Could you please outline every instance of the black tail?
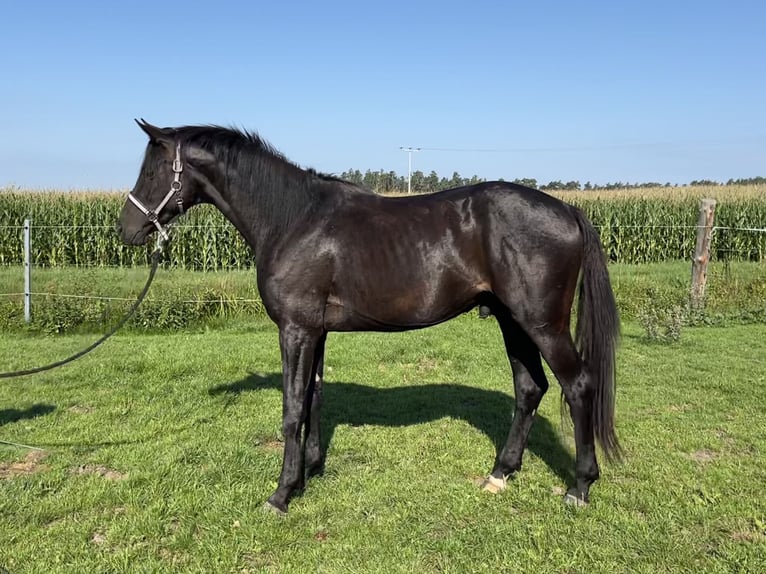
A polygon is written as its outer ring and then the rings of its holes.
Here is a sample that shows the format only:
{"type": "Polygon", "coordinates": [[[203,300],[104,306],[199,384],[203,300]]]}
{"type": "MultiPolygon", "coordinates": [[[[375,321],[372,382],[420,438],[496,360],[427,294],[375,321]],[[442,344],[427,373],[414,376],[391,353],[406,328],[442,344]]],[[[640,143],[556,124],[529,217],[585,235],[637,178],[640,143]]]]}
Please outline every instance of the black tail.
{"type": "Polygon", "coordinates": [[[602,248],[598,234],[591,224],[579,210],[575,208],[575,214],[584,238],[584,254],[581,273],[575,340],[586,368],[595,379],[596,383],[592,413],[595,436],[602,448],[608,461],[621,459],[621,450],[614,427],[615,411],[615,355],[620,332],[618,313],[606,265],[606,258],[602,248]]]}

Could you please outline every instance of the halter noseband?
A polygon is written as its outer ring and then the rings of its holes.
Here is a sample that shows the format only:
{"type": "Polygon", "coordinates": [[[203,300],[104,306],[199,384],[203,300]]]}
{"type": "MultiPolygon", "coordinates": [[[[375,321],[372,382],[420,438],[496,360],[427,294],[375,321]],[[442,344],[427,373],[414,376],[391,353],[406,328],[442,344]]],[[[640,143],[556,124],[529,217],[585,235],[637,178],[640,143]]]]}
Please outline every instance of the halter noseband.
{"type": "Polygon", "coordinates": [[[172,169],[174,173],[174,178],[170,185],[170,189],[159,204],[154,210],[149,209],[138,199],[134,196],[131,191],[128,195],[128,199],[154,224],[164,241],[169,240],[169,226],[167,229],[159,222],[158,217],[162,210],[174,195],[176,195],[176,203],[182,216],[184,211],[183,204],[183,200],[180,194],[182,187],[182,183],[180,179],[183,168],[183,164],[181,160],[181,147],[179,141],[176,146],[176,155],[172,165],[172,169]]]}

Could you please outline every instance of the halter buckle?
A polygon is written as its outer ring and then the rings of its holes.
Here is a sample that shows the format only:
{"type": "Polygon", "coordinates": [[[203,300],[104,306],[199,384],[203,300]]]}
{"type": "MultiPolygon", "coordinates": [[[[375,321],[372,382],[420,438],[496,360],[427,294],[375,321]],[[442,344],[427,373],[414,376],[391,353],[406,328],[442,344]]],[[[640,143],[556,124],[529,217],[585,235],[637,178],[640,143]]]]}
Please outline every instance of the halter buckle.
{"type": "Polygon", "coordinates": [[[182,173],[183,169],[183,165],[181,160],[180,147],[180,142],[178,142],[176,148],[176,155],[172,165],[172,169],[174,173],[178,174],[182,173]]]}

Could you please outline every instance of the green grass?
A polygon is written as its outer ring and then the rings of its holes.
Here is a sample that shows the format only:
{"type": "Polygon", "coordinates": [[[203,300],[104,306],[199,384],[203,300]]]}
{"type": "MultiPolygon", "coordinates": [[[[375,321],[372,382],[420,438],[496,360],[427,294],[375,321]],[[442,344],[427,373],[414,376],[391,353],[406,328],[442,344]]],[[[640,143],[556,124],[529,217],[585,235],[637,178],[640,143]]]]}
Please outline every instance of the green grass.
{"type": "MultiPolygon", "coordinates": [[[[135,297],[144,285],[148,276],[148,267],[120,268],[76,267],[33,268],[32,275],[33,291],[74,294],[75,293],[115,297],[135,297]]],[[[255,270],[234,270],[223,272],[197,272],[174,268],[160,268],[157,273],[152,290],[155,297],[167,292],[178,291],[179,287],[184,287],[191,291],[209,289],[220,289],[239,297],[249,297],[253,295],[255,287],[255,270]]],[[[24,279],[22,266],[0,267],[0,293],[18,293],[23,291],[24,279]]]]}
{"type": "MultiPolygon", "coordinates": [[[[623,318],[635,319],[648,307],[684,306],[688,304],[691,281],[691,263],[679,261],[636,265],[623,265],[615,264],[609,266],[610,276],[620,312],[623,318]]],[[[737,322],[766,322],[766,263],[714,262],[708,265],[705,313],[707,321],[716,323],[737,322]]]]}
{"type": "MultiPolygon", "coordinates": [[[[580,511],[562,505],[560,495],[572,467],[572,432],[559,426],[557,384],[544,399],[520,476],[498,497],[477,490],[472,481],[487,472],[508,429],[513,405],[509,370],[496,324],[469,315],[435,328],[400,334],[331,334],[328,341],[327,384],[323,424],[330,443],[326,475],[312,480],[284,519],[262,512],[261,505],[274,488],[281,463],[279,365],[276,329],[265,322],[240,323],[221,330],[150,335],[121,334],[90,356],[66,368],[29,378],[0,381],[0,439],[44,448],[44,459],[28,459],[27,472],[0,479],[0,566],[11,572],[377,572],[762,572],[766,567],[766,520],[763,413],[766,408],[766,325],[684,329],[681,342],[665,346],[646,342],[635,325],[628,323],[619,356],[618,431],[629,456],[623,464],[602,466],[602,479],[592,489],[592,506],[580,511]]],[[[1,370],[28,367],[66,355],[92,341],[92,335],[42,337],[0,334],[1,370]]],[[[0,470],[25,459],[29,450],[0,446],[0,470]]]]}
{"type": "MultiPolygon", "coordinates": [[[[47,333],[80,332],[101,332],[124,316],[144,286],[148,277],[148,268],[87,268],[65,267],[34,270],[32,278],[32,331],[47,333]],[[116,300],[103,300],[98,297],[118,298],[116,300]],[[94,298],[71,298],[71,295],[94,298]]],[[[127,329],[147,331],[169,330],[196,325],[215,325],[232,318],[241,317],[258,317],[264,314],[253,271],[195,272],[178,269],[161,269],[157,273],[149,294],[128,324],[127,329]]],[[[23,273],[20,267],[0,268],[0,293],[9,294],[0,298],[0,329],[13,330],[27,330],[23,315],[23,273]]]]}
{"type": "MultiPolygon", "coordinates": [[[[135,330],[171,330],[183,327],[217,326],[229,320],[263,316],[264,312],[258,294],[253,270],[202,273],[175,268],[158,271],[148,298],[127,328],[135,330]]],[[[119,297],[127,300],[107,302],[90,299],[74,299],[37,295],[33,297],[33,330],[50,333],[73,332],[102,332],[124,314],[144,285],[148,274],[147,268],[87,268],[65,267],[33,269],[32,292],[119,297]]],[[[687,303],[690,289],[691,263],[675,261],[643,265],[614,264],[609,267],[621,317],[635,320],[647,309],[682,307],[687,303]]],[[[710,263],[706,315],[699,322],[720,324],[766,322],[766,263],[744,262],[710,263]]],[[[0,329],[23,331],[23,270],[19,267],[0,267],[0,293],[17,295],[0,297],[0,329]]]]}

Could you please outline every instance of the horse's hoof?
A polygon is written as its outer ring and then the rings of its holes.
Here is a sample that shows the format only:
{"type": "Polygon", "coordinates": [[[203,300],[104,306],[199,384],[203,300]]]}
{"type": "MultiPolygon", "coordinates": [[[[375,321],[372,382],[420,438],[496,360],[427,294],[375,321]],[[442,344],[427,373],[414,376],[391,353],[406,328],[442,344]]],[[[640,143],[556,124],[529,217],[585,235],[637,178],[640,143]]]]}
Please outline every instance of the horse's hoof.
{"type": "Polygon", "coordinates": [[[485,478],[476,480],[476,484],[483,490],[493,494],[497,494],[505,490],[507,486],[507,477],[497,478],[490,474],[485,478]]]}
{"type": "Polygon", "coordinates": [[[309,465],[307,464],[305,471],[305,479],[307,480],[314,477],[323,475],[325,471],[325,462],[323,458],[322,460],[317,463],[309,465]]]}
{"type": "Polygon", "coordinates": [[[586,495],[573,492],[567,492],[563,498],[563,502],[567,505],[572,506],[578,508],[583,508],[588,506],[589,502],[586,495]]]}
{"type": "Polygon", "coordinates": [[[271,503],[271,502],[267,501],[263,504],[262,509],[266,514],[272,514],[280,517],[284,517],[287,513],[286,508],[284,511],[271,503]]]}

